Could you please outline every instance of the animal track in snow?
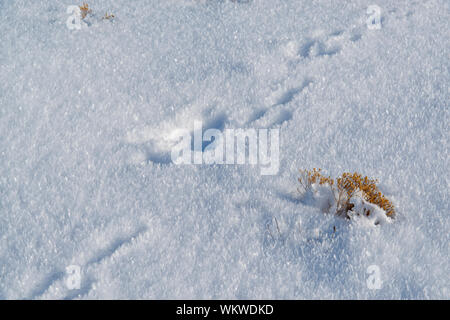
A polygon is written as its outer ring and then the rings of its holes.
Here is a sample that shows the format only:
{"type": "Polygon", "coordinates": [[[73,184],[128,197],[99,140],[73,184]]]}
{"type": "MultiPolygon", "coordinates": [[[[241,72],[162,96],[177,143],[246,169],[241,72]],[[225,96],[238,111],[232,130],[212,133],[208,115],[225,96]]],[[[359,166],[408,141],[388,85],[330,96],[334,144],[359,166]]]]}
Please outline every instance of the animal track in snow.
{"type": "Polygon", "coordinates": [[[65,282],[67,277],[65,270],[55,270],[46,277],[43,280],[31,293],[28,299],[39,299],[52,289],[56,289],[56,291],[64,290],[65,294],[62,299],[69,300],[77,298],[88,294],[93,287],[96,281],[92,275],[90,269],[96,265],[119,253],[122,248],[133,245],[133,241],[143,234],[148,230],[145,226],[132,233],[127,236],[122,236],[117,238],[111,243],[104,248],[100,250],[95,254],[84,264],[80,265],[81,273],[81,281],[79,289],[69,290],[67,287],[65,282]]]}
{"type": "Polygon", "coordinates": [[[329,33],[320,30],[313,32],[302,41],[290,40],[279,46],[279,50],[276,50],[276,56],[271,58],[263,57],[262,61],[278,61],[279,66],[277,67],[270,65],[271,69],[276,70],[274,82],[276,86],[283,86],[286,88],[274,90],[266,99],[266,104],[270,107],[263,107],[256,109],[248,119],[245,125],[254,124],[265,126],[275,126],[291,119],[293,114],[292,107],[287,107],[292,100],[314,81],[310,78],[306,78],[301,86],[297,87],[287,83],[290,77],[295,78],[294,72],[298,72],[298,65],[306,66],[316,61],[325,61],[320,58],[330,58],[341,53],[345,46],[356,43],[362,39],[364,26],[358,26],[354,26],[348,30],[338,29],[329,33]],[[284,77],[280,77],[280,71],[284,77]]]}
{"type": "Polygon", "coordinates": [[[57,282],[62,280],[65,276],[66,275],[64,271],[59,270],[55,270],[45,277],[32,291],[27,299],[34,299],[38,298],[44,294],[51,286],[57,282]]]}
{"type": "Polygon", "coordinates": [[[350,32],[343,30],[337,30],[325,35],[321,32],[317,32],[317,34],[309,37],[299,45],[296,54],[302,59],[313,59],[319,57],[330,57],[336,55],[341,52],[345,45],[350,42],[354,42],[358,41],[362,38],[362,34],[358,31],[354,30],[350,32]]]}
{"type": "MultiPolygon", "coordinates": [[[[321,31],[317,31],[303,41],[292,40],[279,47],[275,57],[269,58],[265,56],[260,61],[269,61],[270,64],[277,60],[280,65],[277,67],[270,65],[271,69],[278,70],[275,74],[275,86],[283,88],[274,90],[266,99],[265,106],[257,109],[251,114],[244,125],[253,125],[271,127],[279,125],[293,118],[293,110],[288,105],[314,81],[308,76],[299,87],[288,83],[289,75],[294,71],[298,70],[296,66],[301,63],[309,64],[321,57],[331,57],[339,54],[347,43],[354,43],[358,41],[362,38],[362,34],[356,28],[351,31],[341,30],[336,30],[328,34],[321,31]],[[280,72],[284,76],[280,77],[280,72]]],[[[259,66],[260,70],[264,70],[264,67],[259,66]]]]}
{"type": "Polygon", "coordinates": [[[172,162],[171,155],[172,150],[181,140],[183,131],[187,129],[190,133],[192,142],[191,147],[191,151],[203,151],[212,141],[203,142],[201,146],[201,150],[195,150],[196,147],[193,142],[193,136],[198,132],[194,132],[194,121],[202,121],[202,129],[201,136],[207,129],[215,129],[223,131],[228,120],[227,115],[223,112],[210,108],[208,108],[199,112],[194,109],[187,109],[176,114],[175,118],[154,127],[151,126],[135,129],[129,132],[126,138],[127,143],[135,146],[136,151],[131,155],[130,160],[131,164],[136,164],[150,162],[162,164],[168,164],[172,162]]]}
{"type": "Polygon", "coordinates": [[[284,90],[280,89],[272,92],[272,94],[266,99],[266,103],[270,107],[264,107],[256,110],[249,118],[246,123],[248,125],[254,125],[270,127],[280,125],[286,121],[291,120],[293,115],[292,111],[286,106],[291,102],[313,82],[310,78],[306,78],[300,86],[289,88],[284,90]]]}
{"type": "Polygon", "coordinates": [[[133,233],[126,236],[122,236],[117,238],[113,241],[107,246],[99,251],[86,263],[87,266],[100,263],[106,259],[112,256],[118,252],[121,248],[132,243],[134,240],[147,231],[147,228],[143,227],[133,233]]]}
{"type": "Polygon", "coordinates": [[[334,44],[336,45],[331,46],[324,42],[317,40],[308,40],[307,43],[302,46],[299,53],[302,57],[306,58],[310,58],[320,56],[331,56],[336,54],[342,49],[340,45],[334,44]]]}
{"type": "MultiPolygon", "coordinates": [[[[298,72],[297,65],[308,65],[316,62],[325,61],[324,58],[331,58],[339,55],[346,46],[354,44],[363,39],[366,30],[365,19],[363,15],[358,23],[346,29],[339,29],[329,32],[321,30],[314,31],[302,40],[291,40],[286,42],[274,40],[270,54],[261,56],[255,60],[255,74],[268,81],[270,85],[278,87],[269,94],[261,108],[256,108],[242,125],[246,126],[271,127],[278,126],[292,119],[294,108],[289,104],[313,82],[311,78],[306,78],[300,86],[293,85],[290,79],[293,72],[298,72]]],[[[202,106],[191,106],[182,111],[177,113],[174,118],[158,125],[148,126],[137,128],[129,132],[125,141],[134,149],[129,158],[129,162],[133,164],[151,163],[162,164],[171,164],[171,150],[181,139],[179,129],[184,128],[192,130],[194,121],[199,120],[203,122],[203,131],[212,128],[223,131],[228,119],[227,115],[212,108],[204,110],[202,106]]],[[[194,150],[194,144],[191,149],[195,151],[203,151],[212,142],[203,142],[200,150],[194,150]]],[[[397,10],[392,10],[387,13],[391,15],[396,14],[397,10]]],[[[405,16],[412,15],[411,10],[405,16]]],[[[194,132],[190,131],[192,136],[194,132]]]]}

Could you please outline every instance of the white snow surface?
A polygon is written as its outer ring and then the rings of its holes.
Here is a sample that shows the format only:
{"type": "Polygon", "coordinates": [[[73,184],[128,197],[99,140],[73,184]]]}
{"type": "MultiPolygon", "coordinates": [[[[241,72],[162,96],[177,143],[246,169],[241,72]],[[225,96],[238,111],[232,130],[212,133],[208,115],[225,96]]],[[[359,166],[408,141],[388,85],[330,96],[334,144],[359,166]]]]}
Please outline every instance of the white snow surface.
{"type": "Polygon", "coordinates": [[[107,12],[117,16],[112,22],[92,18],[91,23],[81,30],[68,30],[66,8],[82,2],[47,0],[0,0],[0,299],[436,299],[450,299],[449,202],[450,1],[446,0],[313,0],[284,0],[218,1],[173,0],[157,1],[94,0],[87,2],[98,17],[107,12]],[[256,165],[176,165],[170,162],[170,135],[181,126],[187,126],[200,119],[210,128],[280,128],[280,169],[277,175],[263,176],[256,165]],[[349,221],[322,212],[298,198],[298,169],[321,168],[334,177],[348,170],[379,179],[382,192],[395,204],[397,216],[394,222],[376,226],[361,219],[349,221]],[[368,5],[381,7],[381,30],[366,27],[368,5]],[[81,266],[80,289],[68,288],[66,266],[81,266]],[[369,289],[367,268],[378,265],[382,283],[379,290],[369,289]]]}

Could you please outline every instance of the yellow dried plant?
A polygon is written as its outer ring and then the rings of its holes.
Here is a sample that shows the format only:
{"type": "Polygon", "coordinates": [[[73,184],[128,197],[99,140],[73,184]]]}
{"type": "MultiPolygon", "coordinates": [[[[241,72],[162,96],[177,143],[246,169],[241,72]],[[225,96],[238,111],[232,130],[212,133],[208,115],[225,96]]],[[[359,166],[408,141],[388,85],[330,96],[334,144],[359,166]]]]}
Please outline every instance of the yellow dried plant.
{"type": "Polygon", "coordinates": [[[86,18],[87,15],[92,13],[92,10],[90,9],[88,4],[84,2],[82,6],[79,6],[81,13],[81,17],[82,19],[86,18]]]}
{"type": "Polygon", "coordinates": [[[111,20],[115,18],[116,17],[112,14],[105,13],[105,16],[101,19],[107,20],[111,20]]]}
{"type": "MultiPolygon", "coordinates": [[[[387,216],[393,218],[395,215],[395,209],[391,201],[384,196],[377,186],[378,180],[374,179],[371,179],[356,172],[352,173],[345,172],[335,180],[322,174],[320,169],[313,168],[313,170],[300,170],[300,177],[297,179],[305,191],[310,190],[312,185],[316,184],[321,185],[328,185],[332,190],[336,203],[336,214],[340,215],[345,214],[347,217],[347,212],[351,210],[354,207],[350,200],[356,193],[360,192],[364,200],[379,207],[384,210],[387,216]]],[[[371,214],[370,210],[365,210],[364,214],[368,216],[371,214]]]]}

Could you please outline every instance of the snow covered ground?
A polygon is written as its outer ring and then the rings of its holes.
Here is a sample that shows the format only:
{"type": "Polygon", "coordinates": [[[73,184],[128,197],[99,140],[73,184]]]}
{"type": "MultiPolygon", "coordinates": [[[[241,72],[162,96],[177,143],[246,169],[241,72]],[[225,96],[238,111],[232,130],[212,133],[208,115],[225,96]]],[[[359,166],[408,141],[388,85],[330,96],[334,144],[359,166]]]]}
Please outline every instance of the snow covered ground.
{"type": "Polygon", "coordinates": [[[0,299],[103,299],[107,298],[196,299],[312,299],[450,299],[449,200],[450,2],[446,0],[416,0],[252,0],[248,1],[200,0],[131,1],[93,0],[88,2],[95,14],[81,30],[69,30],[67,7],[81,2],[49,0],[0,0],[0,299]],[[178,127],[190,127],[195,120],[201,120],[208,129],[268,128],[280,130],[280,166],[277,175],[262,175],[257,165],[176,165],[170,161],[170,136],[178,127]],[[382,191],[394,202],[398,214],[394,222],[377,226],[356,220],[351,222],[325,214],[299,200],[296,193],[298,170],[320,167],[333,177],[350,170],[379,179],[382,191]],[[367,28],[367,9],[371,4],[381,8],[381,29],[367,28]],[[66,267],[78,265],[80,278],[73,278],[66,267]],[[99,19],[106,12],[116,15],[113,21],[99,19]],[[370,284],[375,275],[379,281],[375,290],[370,284]]]}

